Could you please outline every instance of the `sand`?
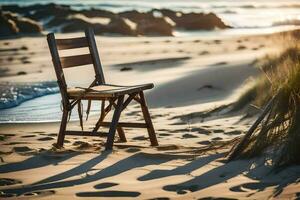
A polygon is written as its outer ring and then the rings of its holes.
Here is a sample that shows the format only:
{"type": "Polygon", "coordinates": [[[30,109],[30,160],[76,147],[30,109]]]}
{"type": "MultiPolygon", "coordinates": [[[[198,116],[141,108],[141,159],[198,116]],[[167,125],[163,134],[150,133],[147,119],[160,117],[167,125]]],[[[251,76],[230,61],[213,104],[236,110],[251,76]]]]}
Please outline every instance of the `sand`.
{"type": "MultiPolygon", "coordinates": [[[[272,170],[270,162],[267,158],[262,157],[226,163],[226,156],[231,146],[229,142],[245,133],[256,117],[243,119],[244,113],[240,112],[228,114],[218,111],[207,117],[203,117],[206,111],[235,101],[251,83],[252,79],[262,72],[252,64],[255,60],[267,54],[279,52],[280,48],[274,45],[278,38],[273,35],[263,35],[227,38],[215,40],[192,37],[96,37],[107,82],[126,85],[154,82],[156,88],[146,93],[159,143],[159,147],[150,147],[146,129],[124,129],[129,142],[121,144],[117,137],[113,151],[103,151],[106,137],[92,138],[67,136],[64,149],[57,150],[51,146],[55,143],[59,126],[57,122],[47,123],[0,124],[1,143],[0,183],[1,198],[10,197],[18,199],[36,198],[41,199],[109,199],[213,199],[217,198],[230,199],[292,199],[300,198],[299,166],[290,167],[276,173],[272,170]],[[220,148],[213,148],[214,144],[220,148]]],[[[46,42],[45,37],[29,37],[10,40],[0,40],[0,47],[1,68],[7,69],[0,78],[0,82],[26,82],[55,80],[54,72],[46,42]]],[[[71,85],[78,85],[78,79],[83,86],[93,80],[92,68],[81,67],[68,70],[67,75],[71,85]]],[[[121,118],[122,121],[142,121],[140,109],[136,104],[131,104],[121,118]]],[[[91,129],[97,118],[94,114],[84,125],[85,130],[91,129]]],[[[69,123],[69,129],[80,129],[79,123],[75,121],[69,123]]],[[[59,34],[58,37],[71,37],[75,34],[59,34]]],[[[83,53],[87,50],[81,49],[77,52],[83,53]]]]}

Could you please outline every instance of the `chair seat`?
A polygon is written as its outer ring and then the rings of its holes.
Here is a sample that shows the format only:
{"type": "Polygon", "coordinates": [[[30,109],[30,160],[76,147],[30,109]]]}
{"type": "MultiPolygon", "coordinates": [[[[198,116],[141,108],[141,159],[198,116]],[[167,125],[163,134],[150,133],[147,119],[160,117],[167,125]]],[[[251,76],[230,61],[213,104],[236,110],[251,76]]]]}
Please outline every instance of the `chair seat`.
{"type": "Polygon", "coordinates": [[[77,87],[68,88],[67,91],[69,98],[73,99],[79,97],[84,93],[86,94],[81,98],[84,99],[97,99],[106,98],[117,97],[121,95],[130,94],[153,88],[155,86],[151,83],[149,84],[137,85],[133,86],[129,86],[111,85],[108,84],[100,85],[89,88],[87,92],[86,93],[84,92],[88,89],[85,88],[77,87]]]}

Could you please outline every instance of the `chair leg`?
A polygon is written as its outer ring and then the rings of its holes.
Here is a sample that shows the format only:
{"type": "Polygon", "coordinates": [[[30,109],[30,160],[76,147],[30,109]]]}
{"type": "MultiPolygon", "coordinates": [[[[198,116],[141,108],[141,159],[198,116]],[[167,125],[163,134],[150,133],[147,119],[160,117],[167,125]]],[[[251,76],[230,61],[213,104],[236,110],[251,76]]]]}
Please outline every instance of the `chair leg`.
{"type": "Polygon", "coordinates": [[[147,129],[149,137],[151,144],[151,146],[158,146],[158,142],[156,136],[152,121],[150,115],[143,92],[140,92],[139,94],[141,102],[140,103],[142,111],[144,118],[145,121],[147,125],[147,129]]]}
{"type": "MultiPolygon", "coordinates": [[[[104,112],[105,108],[105,100],[102,100],[101,107],[101,114],[99,119],[94,128],[92,132],[95,132],[93,133],[97,132],[100,127],[100,122],[102,122],[104,120],[105,116],[104,112]]],[[[122,127],[118,127],[117,130],[119,137],[121,142],[127,142],[127,141],[124,131],[122,127]]]]}
{"type": "Polygon", "coordinates": [[[117,127],[117,131],[121,142],[127,142],[127,140],[125,134],[125,133],[122,127],[117,127]]]}
{"type": "Polygon", "coordinates": [[[65,110],[64,109],[62,116],[62,118],[59,132],[57,142],[57,144],[56,144],[58,148],[64,147],[63,146],[65,136],[65,132],[68,118],[68,114],[69,112],[65,110]]]}
{"type": "Polygon", "coordinates": [[[106,148],[106,150],[110,150],[114,147],[113,146],[115,135],[115,133],[117,129],[117,127],[122,110],[124,98],[124,94],[123,96],[118,97],[117,105],[116,105],[112,120],[112,123],[111,123],[107,139],[106,148]]]}
{"type": "MultiPolygon", "coordinates": [[[[117,131],[121,142],[127,142],[127,141],[124,130],[122,127],[117,127],[117,131]]],[[[123,111],[123,108],[122,109],[123,111]]]]}

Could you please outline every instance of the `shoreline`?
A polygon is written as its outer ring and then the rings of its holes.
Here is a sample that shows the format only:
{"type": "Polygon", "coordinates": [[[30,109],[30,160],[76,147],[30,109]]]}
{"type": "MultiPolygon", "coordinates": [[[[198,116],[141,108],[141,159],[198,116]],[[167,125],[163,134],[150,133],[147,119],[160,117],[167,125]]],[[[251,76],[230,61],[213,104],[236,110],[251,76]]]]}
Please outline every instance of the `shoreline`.
{"type": "MultiPolygon", "coordinates": [[[[180,35],[183,30],[185,35],[190,31],[217,30],[215,29],[227,30],[234,29],[233,33],[238,32],[244,29],[244,33],[248,32],[252,30],[252,35],[259,31],[268,33],[272,30],[278,32],[278,29],[286,29],[287,27],[298,26],[300,24],[295,11],[291,10],[292,8],[296,10],[300,8],[295,4],[291,4],[290,7],[285,7],[285,9],[291,9],[286,11],[290,18],[279,18],[269,22],[262,23],[269,18],[262,15],[255,19],[247,18],[247,14],[244,17],[240,11],[236,12],[221,11],[217,7],[209,9],[202,9],[195,11],[178,7],[157,7],[152,5],[147,9],[142,11],[136,8],[121,11],[117,11],[104,6],[98,8],[96,4],[89,8],[83,5],[82,9],[75,8],[69,5],[50,3],[44,4],[24,4],[21,6],[18,4],[6,4],[2,5],[1,14],[1,18],[5,21],[9,20],[14,21],[15,25],[18,30],[13,31],[11,26],[9,33],[1,33],[1,36],[9,35],[23,35],[40,34],[45,31],[65,33],[72,32],[77,32],[88,27],[93,27],[95,31],[96,35],[137,36],[169,36],[180,35]],[[234,15],[242,15],[245,19],[235,21],[234,15]],[[31,27],[30,31],[27,27],[31,27]]],[[[243,6],[239,9],[244,9],[244,12],[252,12],[251,10],[260,8],[243,6]]],[[[10,28],[6,23],[4,28],[10,28]]],[[[271,8],[265,7],[265,9],[273,9],[271,8]]]]}

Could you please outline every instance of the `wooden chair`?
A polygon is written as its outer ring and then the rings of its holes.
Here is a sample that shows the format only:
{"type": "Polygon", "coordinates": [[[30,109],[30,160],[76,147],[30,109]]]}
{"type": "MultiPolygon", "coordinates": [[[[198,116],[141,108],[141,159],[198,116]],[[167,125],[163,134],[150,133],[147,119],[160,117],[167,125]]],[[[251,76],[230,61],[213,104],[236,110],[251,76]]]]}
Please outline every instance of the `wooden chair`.
{"type": "Polygon", "coordinates": [[[94,36],[94,31],[90,28],[85,31],[85,37],[74,38],[70,39],[56,39],[53,33],[47,34],[47,39],[61,94],[62,98],[62,104],[63,110],[61,123],[57,141],[57,147],[62,147],[64,142],[65,135],[92,136],[100,136],[101,133],[97,130],[101,127],[109,127],[106,145],[106,149],[108,150],[112,149],[116,130],[122,143],[127,141],[122,127],[147,128],[152,147],[153,146],[157,146],[158,144],[154,129],[144,96],[144,90],[153,88],[153,84],[148,84],[132,86],[125,86],[106,84],[94,36]],[[68,88],[64,75],[63,68],[92,64],[95,72],[95,79],[91,85],[87,88],[68,88]],[[81,100],[88,100],[88,111],[90,107],[92,99],[101,101],[101,113],[93,131],[83,131],[81,107],[81,100]],[[145,123],[121,123],[119,120],[121,113],[133,99],[140,104],[145,123]],[[82,131],[67,131],[66,128],[69,116],[72,110],[76,105],[78,106],[81,128],[82,126],[82,131]],[[62,57],[59,56],[59,50],[75,49],[83,47],[89,47],[89,54],[62,57]],[[114,106],[114,111],[111,123],[102,121],[114,106]],[[105,105],[107,101],[109,105],[105,105]],[[125,96],[127,97],[125,101],[125,96]]]}

